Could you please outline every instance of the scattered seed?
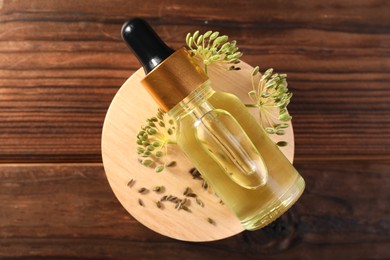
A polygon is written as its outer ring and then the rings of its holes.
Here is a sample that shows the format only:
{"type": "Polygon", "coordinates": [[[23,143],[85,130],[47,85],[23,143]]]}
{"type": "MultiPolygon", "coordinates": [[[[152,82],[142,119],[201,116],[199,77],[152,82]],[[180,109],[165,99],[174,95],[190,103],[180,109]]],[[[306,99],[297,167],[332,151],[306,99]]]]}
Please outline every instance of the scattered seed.
{"type": "Polygon", "coordinates": [[[163,205],[161,201],[156,201],[156,204],[157,208],[162,209],[163,207],[163,205]]]}
{"type": "Polygon", "coordinates": [[[181,205],[179,209],[179,210],[182,209],[186,211],[191,213],[192,212],[187,206],[183,205],[181,205]]]}
{"type": "Polygon", "coordinates": [[[287,146],[288,143],[285,141],[280,141],[275,144],[280,147],[284,147],[287,146]]]}
{"type": "Polygon", "coordinates": [[[190,192],[185,195],[188,197],[197,197],[197,194],[190,192]]]}
{"type": "Polygon", "coordinates": [[[175,209],[181,210],[179,209],[182,207],[182,203],[180,202],[179,202],[177,204],[176,202],[175,209]]]}
{"type": "Polygon", "coordinates": [[[210,224],[215,225],[216,225],[216,222],[212,219],[208,217],[207,220],[210,224]]]}
{"type": "Polygon", "coordinates": [[[202,207],[204,207],[204,205],[203,201],[202,201],[198,198],[196,198],[196,203],[202,207]]]}
{"type": "Polygon", "coordinates": [[[169,162],[167,165],[166,163],[166,167],[171,167],[176,166],[177,162],[176,164],[176,161],[173,161],[169,162]]]}
{"type": "Polygon", "coordinates": [[[165,187],[163,186],[157,186],[153,188],[153,192],[154,191],[157,193],[161,193],[165,191],[165,187]]]}
{"type": "Polygon", "coordinates": [[[138,203],[139,205],[144,207],[144,204],[142,200],[140,199],[138,199],[138,203]]]}
{"type": "Polygon", "coordinates": [[[127,184],[128,187],[130,188],[134,185],[135,181],[134,179],[131,179],[127,184]]]}
{"type": "Polygon", "coordinates": [[[166,195],[165,195],[159,199],[161,200],[159,201],[167,201],[168,196],[166,195]]]}
{"type": "Polygon", "coordinates": [[[204,180],[203,179],[202,186],[206,191],[208,188],[208,183],[204,180]]]}
{"type": "Polygon", "coordinates": [[[191,193],[191,189],[188,187],[187,187],[184,192],[183,195],[187,195],[190,191],[191,193]]]}
{"type": "Polygon", "coordinates": [[[149,190],[147,188],[143,187],[139,189],[138,192],[142,194],[145,194],[149,192],[149,190]]]}
{"type": "Polygon", "coordinates": [[[191,188],[187,187],[184,192],[183,195],[187,196],[188,197],[197,197],[197,196],[196,194],[192,192],[191,188]]]}
{"type": "Polygon", "coordinates": [[[181,200],[177,197],[172,195],[168,195],[166,199],[168,201],[175,203],[181,202],[181,200]]]}
{"type": "Polygon", "coordinates": [[[221,200],[218,202],[222,205],[224,205],[224,202],[221,200]]]}
{"type": "Polygon", "coordinates": [[[195,179],[203,180],[202,176],[201,175],[197,169],[195,168],[191,168],[189,171],[189,172],[192,176],[194,180],[195,179]]]}

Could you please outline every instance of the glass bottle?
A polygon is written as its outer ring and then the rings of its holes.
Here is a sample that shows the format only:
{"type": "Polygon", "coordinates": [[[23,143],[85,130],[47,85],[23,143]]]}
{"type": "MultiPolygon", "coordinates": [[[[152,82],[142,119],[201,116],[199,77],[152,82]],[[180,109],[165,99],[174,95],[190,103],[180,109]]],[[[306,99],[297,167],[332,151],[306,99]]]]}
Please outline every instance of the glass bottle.
{"type": "Polygon", "coordinates": [[[147,75],[141,82],[164,111],[174,118],[177,124],[177,143],[180,148],[226,205],[232,210],[247,230],[256,230],[272,222],[294,204],[303,192],[305,184],[303,179],[279,149],[253,117],[239,98],[229,93],[217,92],[212,89],[210,80],[204,72],[193,60],[184,47],[174,51],[165,45],[145,21],[138,19],[134,19],[124,24],[122,31],[123,38],[133,50],[143,65],[147,75]]]}

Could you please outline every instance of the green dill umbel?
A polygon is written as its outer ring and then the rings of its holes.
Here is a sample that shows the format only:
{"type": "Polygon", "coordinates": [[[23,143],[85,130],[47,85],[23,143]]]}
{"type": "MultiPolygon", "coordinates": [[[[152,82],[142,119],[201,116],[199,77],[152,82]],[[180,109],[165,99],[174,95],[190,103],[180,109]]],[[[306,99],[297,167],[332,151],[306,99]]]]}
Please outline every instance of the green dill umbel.
{"type": "MultiPolygon", "coordinates": [[[[289,127],[288,121],[290,121],[291,117],[287,110],[287,106],[290,102],[292,95],[287,86],[286,74],[273,73],[273,69],[269,69],[256,81],[259,75],[259,67],[255,67],[252,73],[252,85],[253,89],[248,93],[254,104],[249,104],[246,106],[251,107],[258,108],[259,112],[260,122],[262,126],[268,134],[285,135],[285,129],[289,127]]],[[[287,142],[277,142],[281,146],[285,146],[287,142]]]]}
{"type": "Polygon", "coordinates": [[[146,119],[146,125],[141,126],[141,131],[138,132],[136,142],[138,146],[137,146],[136,150],[139,156],[139,160],[141,164],[145,166],[154,168],[156,172],[161,172],[167,167],[171,167],[177,164],[173,161],[167,162],[165,157],[168,153],[168,144],[176,144],[175,135],[175,125],[174,120],[170,118],[164,113],[159,109],[156,116],[146,119]]]}
{"type": "Polygon", "coordinates": [[[204,69],[207,75],[208,73],[208,67],[211,63],[224,64],[230,64],[229,70],[235,70],[234,64],[240,63],[239,59],[242,55],[242,53],[238,51],[238,47],[236,45],[236,41],[228,41],[228,36],[225,35],[219,36],[219,32],[208,31],[204,34],[200,34],[197,30],[194,34],[188,33],[186,37],[186,43],[190,50],[191,55],[196,56],[194,57],[199,58],[204,65],[204,69]]]}

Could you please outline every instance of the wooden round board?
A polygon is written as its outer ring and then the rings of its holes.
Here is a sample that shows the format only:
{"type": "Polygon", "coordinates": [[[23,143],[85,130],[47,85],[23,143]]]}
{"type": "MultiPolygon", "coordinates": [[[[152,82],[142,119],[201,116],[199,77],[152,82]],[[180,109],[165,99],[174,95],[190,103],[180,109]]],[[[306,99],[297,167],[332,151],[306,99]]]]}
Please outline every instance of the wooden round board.
{"type": "MultiPolygon", "coordinates": [[[[162,173],[156,173],[154,169],[143,166],[138,161],[138,156],[136,152],[136,137],[141,128],[146,123],[146,119],[156,115],[157,105],[140,83],[145,74],[141,68],[122,85],[110,106],[105,119],[102,136],[102,154],[105,171],[110,185],[116,196],[123,206],[134,218],[147,227],[165,236],[180,240],[197,242],[218,240],[232,236],[244,230],[236,217],[226,206],[220,203],[220,199],[209,190],[205,190],[202,186],[202,181],[193,178],[189,172],[192,166],[175,144],[171,146],[168,158],[177,162],[176,166],[167,168],[162,173]],[[175,204],[168,201],[163,202],[160,209],[156,203],[163,195],[171,195],[180,198],[184,198],[183,191],[189,186],[203,203],[203,207],[197,203],[194,198],[189,198],[188,207],[191,212],[175,209],[175,204]],[[157,186],[164,186],[164,192],[158,193],[152,190],[157,186]],[[139,193],[140,188],[149,189],[146,193],[139,193]],[[210,224],[209,217],[215,222],[210,224]],[[141,207],[139,199],[143,203],[141,207]],[[132,184],[128,185],[132,179],[132,184]]],[[[248,93],[252,88],[250,76],[253,68],[241,61],[240,66],[241,70],[233,71],[228,71],[224,68],[216,67],[209,67],[209,75],[215,90],[233,93],[242,99],[245,103],[249,102],[248,93]]],[[[294,141],[292,125],[283,136],[271,135],[275,141],[284,140],[288,142],[287,146],[281,149],[288,159],[292,162],[294,151],[294,141]]],[[[254,114],[258,119],[258,111],[253,109],[254,114]]]]}

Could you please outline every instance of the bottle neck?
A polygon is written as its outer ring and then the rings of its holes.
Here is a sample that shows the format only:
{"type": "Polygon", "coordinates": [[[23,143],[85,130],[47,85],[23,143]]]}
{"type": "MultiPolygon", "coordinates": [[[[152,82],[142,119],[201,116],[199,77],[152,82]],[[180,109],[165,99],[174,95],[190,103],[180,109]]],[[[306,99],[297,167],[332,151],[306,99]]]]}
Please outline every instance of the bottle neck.
{"type": "Polygon", "coordinates": [[[189,114],[202,114],[212,109],[209,105],[207,101],[215,92],[212,88],[209,79],[207,81],[190,93],[190,94],[174,107],[168,111],[168,115],[172,117],[177,121],[178,121],[185,116],[189,114]]]}

